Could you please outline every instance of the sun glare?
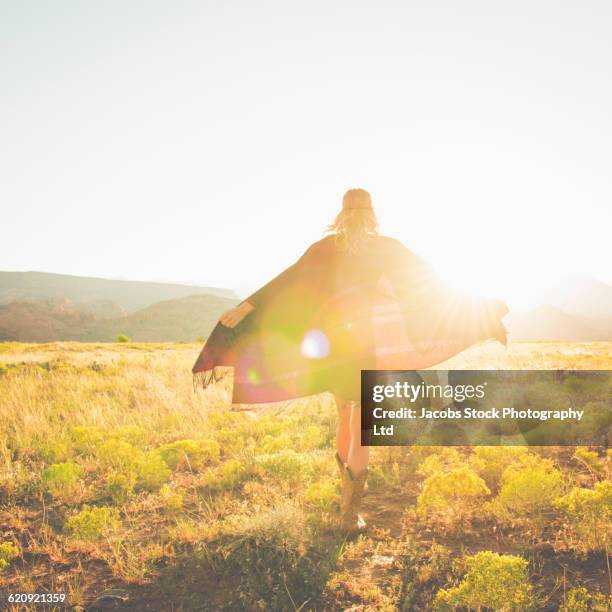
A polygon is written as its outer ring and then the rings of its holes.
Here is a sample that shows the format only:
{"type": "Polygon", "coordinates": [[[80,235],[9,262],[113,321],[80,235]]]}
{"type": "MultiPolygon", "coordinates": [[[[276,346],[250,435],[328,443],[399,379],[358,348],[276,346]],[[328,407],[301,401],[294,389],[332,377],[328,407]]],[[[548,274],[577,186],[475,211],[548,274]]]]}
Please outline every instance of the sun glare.
{"type": "Polygon", "coordinates": [[[442,258],[434,264],[434,268],[443,282],[456,291],[480,297],[492,297],[504,300],[511,309],[526,309],[536,306],[541,300],[544,288],[542,279],[546,278],[546,285],[553,283],[559,276],[549,271],[543,272],[535,263],[522,259],[510,261],[502,257],[497,257],[492,253],[477,258],[455,254],[452,258],[442,258]]]}

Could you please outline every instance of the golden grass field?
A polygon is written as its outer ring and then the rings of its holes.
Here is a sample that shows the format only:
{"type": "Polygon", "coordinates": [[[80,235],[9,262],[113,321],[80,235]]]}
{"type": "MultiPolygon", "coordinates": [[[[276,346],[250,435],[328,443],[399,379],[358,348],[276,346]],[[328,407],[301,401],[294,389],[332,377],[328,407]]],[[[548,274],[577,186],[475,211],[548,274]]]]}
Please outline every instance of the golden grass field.
{"type": "MultiPolygon", "coordinates": [[[[335,410],[331,396],[323,395],[249,412],[229,412],[229,379],[205,391],[193,392],[190,368],[201,346],[194,344],[30,344],[0,343],[0,596],[0,609],[29,609],[8,604],[8,593],[64,592],[73,609],[108,610],[437,610],[468,609],[585,611],[610,609],[610,533],[612,520],[611,457],[601,448],[373,448],[369,495],[363,505],[369,529],[365,535],[347,539],[333,529],[339,482],[333,458],[335,410]]],[[[438,367],[471,368],[612,369],[612,343],[546,343],[513,343],[506,349],[489,343],[473,349],[438,367]]]]}

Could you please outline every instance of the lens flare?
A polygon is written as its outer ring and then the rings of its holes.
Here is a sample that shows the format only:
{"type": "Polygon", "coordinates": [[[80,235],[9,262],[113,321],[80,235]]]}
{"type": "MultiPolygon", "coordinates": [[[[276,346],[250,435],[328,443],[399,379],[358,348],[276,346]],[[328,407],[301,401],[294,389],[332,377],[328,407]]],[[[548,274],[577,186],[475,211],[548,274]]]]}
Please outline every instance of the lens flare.
{"type": "Polygon", "coordinates": [[[305,335],[301,343],[301,352],[304,357],[311,359],[320,359],[325,357],[329,354],[330,348],[330,344],[326,335],[321,330],[310,330],[305,335]]]}
{"type": "Polygon", "coordinates": [[[247,378],[250,384],[259,384],[260,380],[260,377],[258,373],[254,368],[250,368],[247,372],[247,378]]]}

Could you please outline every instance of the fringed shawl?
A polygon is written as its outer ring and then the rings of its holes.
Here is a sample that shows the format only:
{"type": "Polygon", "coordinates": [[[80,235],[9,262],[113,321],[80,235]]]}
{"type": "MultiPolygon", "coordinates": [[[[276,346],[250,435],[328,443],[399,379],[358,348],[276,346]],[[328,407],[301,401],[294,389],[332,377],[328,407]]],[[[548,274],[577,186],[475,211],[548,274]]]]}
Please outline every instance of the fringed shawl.
{"type": "Polygon", "coordinates": [[[374,236],[356,253],[347,253],[338,247],[332,235],[311,246],[297,262],[247,299],[256,309],[233,329],[217,323],[193,367],[194,382],[205,387],[223,377],[229,367],[234,370],[233,404],[250,404],[274,402],[329,391],[348,399],[359,399],[360,369],[423,369],[444,361],[473,344],[489,339],[506,343],[506,332],[501,320],[508,308],[501,301],[463,296],[451,291],[440,282],[427,264],[396,240],[382,236],[374,236]]]}

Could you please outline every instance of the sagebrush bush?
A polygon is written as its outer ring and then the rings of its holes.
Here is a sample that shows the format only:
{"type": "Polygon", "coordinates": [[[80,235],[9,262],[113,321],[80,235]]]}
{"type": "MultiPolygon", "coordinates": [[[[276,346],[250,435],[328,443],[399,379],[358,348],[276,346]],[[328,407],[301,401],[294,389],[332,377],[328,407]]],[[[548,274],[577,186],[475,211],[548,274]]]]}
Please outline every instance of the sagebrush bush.
{"type": "Polygon", "coordinates": [[[573,455],[573,459],[580,464],[586,467],[589,472],[599,477],[603,477],[609,468],[607,458],[600,458],[597,452],[589,450],[583,447],[578,447],[573,455]]]}
{"type": "Polygon", "coordinates": [[[439,523],[451,528],[469,521],[481,506],[484,499],[490,492],[483,479],[468,467],[461,467],[445,472],[437,472],[425,480],[422,491],[417,500],[417,516],[426,523],[439,523]]]}
{"type": "Polygon", "coordinates": [[[479,446],[474,448],[474,453],[469,463],[473,468],[485,481],[490,489],[497,489],[500,483],[503,473],[508,467],[519,464],[527,459],[528,453],[526,447],[500,446],[496,447],[486,446],[479,446]]]}
{"type": "Polygon", "coordinates": [[[571,590],[566,594],[565,601],[559,608],[559,612],[610,612],[612,609],[612,596],[607,596],[601,593],[590,593],[585,587],[579,587],[571,590]]]}
{"type": "Polygon", "coordinates": [[[163,485],[159,491],[159,496],[162,502],[164,509],[169,513],[173,514],[180,511],[183,507],[184,497],[181,492],[166,485],[163,485]]]}
{"type": "Polygon", "coordinates": [[[149,491],[154,491],[169,480],[172,474],[170,469],[159,455],[152,453],[146,453],[138,464],[136,469],[137,479],[137,488],[149,491]]]}
{"type": "Polygon", "coordinates": [[[254,438],[245,438],[240,431],[233,430],[227,427],[223,427],[213,432],[210,436],[219,444],[224,457],[230,457],[238,454],[248,446],[255,448],[256,444],[254,438]]]}
{"type": "Polygon", "coordinates": [[[79,466],[71,462],[64,462],[51,465],[44,470],[41,478],[43,488],[57,498],[66,499],[73,495],[77,488],[82,471],[79,466]]]}
{"type": "Polygon", "coordinates": [[[73,442],[74,447],[77,452],[81,454],[88,454],[94,452],[99,444],[104,440],[105,436],[103,431],[98,426],[76,426],[69,429],[69,435],[73,442]]]}
{"type": "Polygon", "coordinates": [[[69,444],[65,442],[55,442],[53,443],[41,443],[40,449],[38,454],[44,461],[52,463],[57,463],[66,461],[70,459],[72,455],[72,450],[69,444]]]}
{"type": "Polygon", "coordinates": [[[209,465],[214,464],[219,462],[220,454],[220,445],[216,440],[208,439],[195,440],[189,439],[187,440],[181,440],[158,447],[155,451],[172,470],[185,470],[198,471],[209,465]]]}
{"type": "Polygon", "coordinates": [[[532,461],[530,465],[515,467],[511,466],[503,473],[501,487],[497,496],[487,507],[500,522],[509,524],[520,523],[529,528],[533,535],[540,536],[544,527],[553,514],[553,502],[559,497],[563,490],[563,477],[560,471],[556,469],[550,460],[537,458],[532,461]]]}
{"type": "Polygon", "coordinates": [[[400,463],[394,462],[391,464],[376,464],[369,467],[368,472],[368,485],[372,490],[391,489],[399,487],[401,483],[400,463]]]}
{"type": "Polygon", "coordinates": [[[299,439],[299,447],[301,451],[319,449],[325,447],[328,442],[327,436],[325,434],[317,425],[308,425],[302,432],[299,439]]]}
{"type": "Polygon", "coordinates": [[[125,473],[112,471],[108,474],[106,480],[106,491],[115,504],[123,504],[130,496],[133,493],[136,482],[136,475],[132,472],[125,473]]]}
{"type": "Polygon", "coordinates": [[[257,441],[262,440],[267,435],[275,437],[280,435],[285,432],[291,432],[293,428],[291,426],[291,420],[282,416],[275,417],[269,416],[263,416],[251,424],[251,432],[257,441]]]}
{"type": "Polygon", "coordinates": [[[421,462],[416,471],[420,475],[427,478],[437,473],[459,468],[465,465],[465,461],[455,448],[441,448],[438,452],[434,452],[428,456],[421,462]]]}
{"type": "Polygon", "coordinates": [[[467,571],[458,586],[438,591],[434,601],[434,608],[440,611],[454,609],[480,610],[484,609],[502,612],[525,612],[535,609],[535,599],[529,579],[527,560],[511,555],[502,555],[489,551],[482,551],[464,559],[467,571]]]}
{"type": "Polygon", "coordinates": [[[339,482],[338,478],[333,480],[327,480],[323,482],[316,482],[311,484],[304,493],[304,498],[308,504],[322,511],[329,511],[337,500],[338,496],[338,490],[339,482]]]}
{"type": "Polygon", "coordinates": [[[7,568],[11,560],[19,556],[19,550],[13,543],[9,542],[5,542],[0,545],[0,572],[7,568]]]}
{"type": "Polygon", "coordinates": [[[286,432],[278,436],[272,436],[268,434],[264,436],[260,443],[256,445],[255,450],[257,454],[270,454],[289,449],[293,449],[294,447],[292,439],[286,432]]]}
{"type": "Polygon", "coordinates": [[[84,540],[95,540],[114,532],[120,527],[120,519],[118,510],[114,508],[104,506],[96,507],[90,507],[85,505],[79,513],[69,517],[64,526],[65,532],[76,538],[84,540]]]}
{"type": "Polygon", "coordinates": [[[298,453],[293,450],[284,450],[273,454],[261,455],[256,458],[256,464],[263,469],[265,475],[276,480],[280,483],[298,484],[308,481],[312,475],[312,466],[308,456],[303,454],[298,453]]]}
{"type": "Polygon", "coordinates": [[[554,506],[564,514],[565,519],[569,524],[575,536],[576,546],[585,552],[601,550],[605,552],[609,550],[612,533],[612,482],[608,481],[597,482],[593,489],[575,487],[567,494],[553,502],[554,506]]]}
{"type": "Polygon", "coordinates": [[[138,464],[142,461],[144,456],[143,451],[124,440],[112,438],[105,441],[98,447],[97,456],[100,465],[106,468],[112,468],[123,471],[136,471],[138,464]]]}
{"type": "Polygon", "coordinates": [[[237,459],[229,459],[218,467],[210,469],[205,473],[203,481],[206,486],[213,490],[229,490],[237,487],[245,482],[251,474],[246,465],[237,459]]]}

